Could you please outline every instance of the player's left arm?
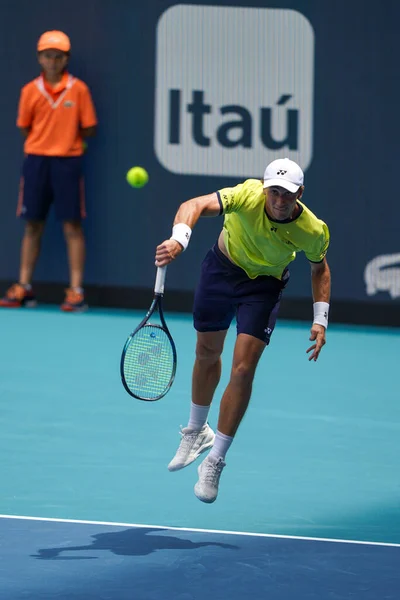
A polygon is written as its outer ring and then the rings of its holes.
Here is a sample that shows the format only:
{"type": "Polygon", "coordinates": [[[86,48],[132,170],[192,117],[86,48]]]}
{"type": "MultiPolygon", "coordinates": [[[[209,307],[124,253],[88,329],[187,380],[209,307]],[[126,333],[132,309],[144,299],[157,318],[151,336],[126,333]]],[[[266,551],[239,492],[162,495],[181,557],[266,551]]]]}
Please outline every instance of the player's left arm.
{"type": "Polygon", "coordinates": [[[308,359],[316,361],[322,349],[326,342],[326,329],[328,320],[328,316],[331,288],[331,273],[325,257],[321,262],[317,263],[310,262],[311,268],[312,291],[314,304],[314,321],[311,330],[310,341],[316,342],[306,352],[311,353],[308,359]]]}
{"type": "Polygon", "coordinates": [[[84,128],[80,128],[80,133],[82,137],[83,138],[87,138],[96,136],[97,128],[96,126],[92,126],[90,127],[84,128]]]}
{"type": "Polygon", "coordinates": [[[33,119],[32,106],[31,102],[29,100],[29,89],[26,85],[21,91],[18,107],[17,125],[22,135],[25,139],[29,136],[31,129],[33,119]]]}

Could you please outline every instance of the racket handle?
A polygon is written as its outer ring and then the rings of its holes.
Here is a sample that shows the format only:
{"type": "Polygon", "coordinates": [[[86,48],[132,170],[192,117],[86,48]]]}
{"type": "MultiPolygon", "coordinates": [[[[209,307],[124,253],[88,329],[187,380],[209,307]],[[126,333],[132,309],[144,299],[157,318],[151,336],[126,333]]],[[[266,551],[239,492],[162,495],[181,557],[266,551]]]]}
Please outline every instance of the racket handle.
{"type": "Polygon", "coordinates": [[[154,292],[159,295],[163,295],[164,291],[164,286],[166,274],[166,271],[167,267],[165,266],[163,267],[158,267],[157,270],[155,285],[154,292]]]}

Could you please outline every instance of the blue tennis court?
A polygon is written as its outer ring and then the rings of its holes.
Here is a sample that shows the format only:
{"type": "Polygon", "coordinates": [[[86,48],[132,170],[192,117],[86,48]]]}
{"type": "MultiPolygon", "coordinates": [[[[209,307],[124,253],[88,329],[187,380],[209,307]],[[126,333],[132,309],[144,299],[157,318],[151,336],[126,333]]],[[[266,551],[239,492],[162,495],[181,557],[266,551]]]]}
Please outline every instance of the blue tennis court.
{"type": "MultiPolygon", "coordinates": [[[[3,344],[0,387],[1,425],[0,455],[2,479],[0,502],[0,589],[5,600],[28,598],[187,600],[201,598],[238,600],[245,597],[277,599],[397,599],[400,586],[399,569],[400,525],[398,467],[400,416],[397,379],[399,330],[331,325],[327,344],[318,363],[309,365],[305,351],[308,346],[308,324],[280,321],[258,369],[251,405],[228,455],[217,503],[205,506],[192,493],[197,476],[195,464],[175,474],[165,468],[179,443],[179,425],[187,420],[195,336],[189,315],[166,315],[178,352],[177,378],[170,393],[158,403],[134,401],[124,390],[119,379],[119,357],[126,337],[143,316],[141,312],[92,310],[82,315],[64,315],[56,308],[44,307],[33,310],[2,310],[0,316],[3,344]]],[[[225,346],[223,375],[209,422],[215,427],[220,392],[227,382],[235,334],[232,328],[225,346]]]]}
{"type": "Polygon", "coordinates": [[[194,530],[97,523],[3,518],[1,522],[3,537],[1,580],[4,598],[16,598],[143,599],[160,600],[166,598],[199,599],[205,596],[216,599],[253,597],[281,599],[294,598],[369,598],[398,598],[400,546],[337,542],[308,539],[194,530]]]}

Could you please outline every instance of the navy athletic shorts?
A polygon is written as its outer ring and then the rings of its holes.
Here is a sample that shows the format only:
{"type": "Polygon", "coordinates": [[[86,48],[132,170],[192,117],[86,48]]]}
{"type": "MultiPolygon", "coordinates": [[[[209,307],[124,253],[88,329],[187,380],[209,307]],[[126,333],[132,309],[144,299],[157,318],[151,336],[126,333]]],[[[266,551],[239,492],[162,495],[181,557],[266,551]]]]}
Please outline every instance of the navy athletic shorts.
{"type": "Polygon", "coordinates": [[[208,252],[202,263],[200,279],[197,286],[195,294],[193,313],[195,329],[200,332],[208,332],[219,331],[228,329],[234,317],[236,316],[238,334],[243,333],[253,336],[268,344],[275,325],[279,309],[282,292],[289,279],[289,271],[286,271],[282,281],[270,276],[259,276],[254,279],[250,279],[244,270],[232,263],[220,250],[216,244],[208,252]]]}
{"type": "Polygon", "coordinates": [[[51,205],[53,203],[57,220],[64,221],[79,221],[86,216],[85,209],[82,167],[82,156],[62,157],[27,155],[23,164],[17,215],[28,220],[45,220],[51,205]]]}

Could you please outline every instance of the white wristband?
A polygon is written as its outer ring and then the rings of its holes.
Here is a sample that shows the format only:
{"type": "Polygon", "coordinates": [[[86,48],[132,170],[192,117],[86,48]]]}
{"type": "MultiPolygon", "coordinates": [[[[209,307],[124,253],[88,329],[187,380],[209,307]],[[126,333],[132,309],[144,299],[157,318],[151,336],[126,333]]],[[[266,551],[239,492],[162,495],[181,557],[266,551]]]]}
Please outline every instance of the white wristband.
{"type": "Polygon", "coordinates": [[[321,325],[327,328],[328,324],[329,303],[325,302],[316,302],[313,304],[314,318],[313,323],[321,325]]]}
{"type": "Polygon", "coordinates": [[[183,223],[179,223],[173,226],[172,235],[170,239],[174,239],[182,245],[184,251],[187,247],[189,243],[192,231],[190,227],[183,223]]]}

